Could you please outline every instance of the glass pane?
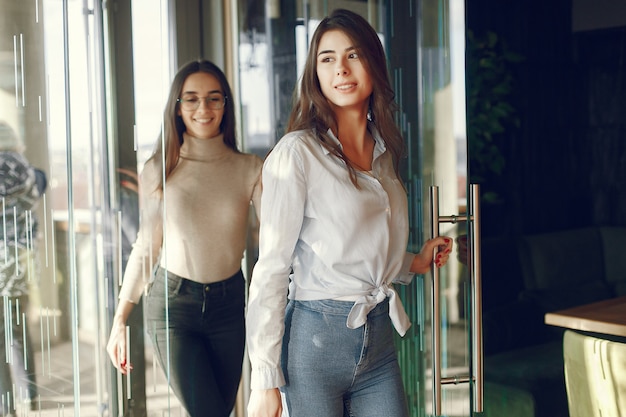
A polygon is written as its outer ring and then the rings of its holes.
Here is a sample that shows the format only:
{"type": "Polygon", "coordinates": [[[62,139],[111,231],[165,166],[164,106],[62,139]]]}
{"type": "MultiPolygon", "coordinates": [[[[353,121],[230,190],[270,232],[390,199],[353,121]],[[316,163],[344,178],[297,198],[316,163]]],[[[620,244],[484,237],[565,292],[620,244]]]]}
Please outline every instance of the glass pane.
{"type": "MultiPolygon", "coordinates": [[[[423,1],[417,14],[418,42],[417,60],[420,85],[413,86],[410,63],[399,65],[396,73],[403,91],[413,91],[420,99],[417,114],[403,114],[410,143],[407,176],[410,186],[410,199],[415,215],[414,225],[419,227],[413,236],[413,244],[417,247],[430,236],[431,222],[429,211],[431,186],[437,186],[440,216],[466,215],[466,169],[467,165],[465,123],[464,44],[464,1],[423,1]]],[[[441,307],[441,377],[451,382],[443,386],[441,415],[470,416],[469,383],[457,384],[452,382],[469,378],[469,331],[467,269],[457,261],[454,251],[450,262],[439,272],[440,292],[437,296],[441,307]]],[[[426,360],[426,413],[434,413],[432,385],[433,372],[432,367],[432,303],[428,295],[424,300],[427,306],[422,321],[428,339],[423,346],[426,360]]],[[[439,233],[454,238],[465,233],[465,222],[439,224],[439,233]]],[[[431,294],[433,277],[429,274],[424,277],[425,293],[431,294]]],[[[409,11],[399,10],[398,16],[410,15],[409,11]]],[[[405,27],[399,20],[395,28],[405,27]]]]}
{"type": "MultiPolygon", "coordinates": [[[[107,31],[108,11],[96,0],[36,0],[30,1],[0,0],[4,18],[0,31],[0,147],[13,138],[24,145],[23,156],[46,174],[47,187],[37,195],[37,174],[24,169],[24,179],[13,183],[28,189],[16,200],[3,188],[0,260],[2,289],[4,365],[0,381],[3,407],[21,416],[38,407],[44,415],[84,414],[89,415],[115,414],[136,400],[133,388],[143,376],[151,413],[181,412],[178,403],[167,387],[166,374],[158,365],[147,337],[145,346],[136,344],[138,334],[133,332],[131,350],[145,359],[144,374],[122,379],[112,368],[104,350],[126,258],[138,219],[137,178],[160,133],[164,102],[171,80],[167,1],[133,0],[135,94],[136,124],[134,137],[115,138],[113,92],[106,90],[116,75],[104,69],[113,65],[107,31]],[[119,166],[114,154],[131,141],[136,164],[119,166]],[[17,379],[7,382],[6,369],[14,367],[17,379]]],[[[461,44],[463,10],[454,9],[463,2],[423,2],[420,12],[412,2],[293,1],[271,3],[254,8],[255,2],[241,2],[239,59],[244,150],[263,157],[283,132],[308,39],[318,20],[335,7],[348,7],[366,16],[378,31],[391,57],[406,54],[407,40],[401,36],[402,30],[411,31],[418,49],[409,52],[405,61],[392,62],[392,74],[403,112],[399,118],[411,150],[405,172],[412,203],[412,245],[419,246],[429,228],[424,212],[428,185],[440,185],[444,214],[460,213],[465,209],[465,144],[462,99],[456,94],[464,88],[455,71],[464,61],[455,46],[461,44]]],[[[401,295],[415,325],[411,333],[398,344],[414,415],[423,415],[431,397],[428,384],[428,306],[429,276],[404,289],[401,295]]],[[[464,269],[451,264],[444,272],[445,290],[441,297],[447,316],[444,339],[445,377],[465,373],[468,359],[456,350],[467,350],[465,301],[464,269]]],[[[456,388],[446,389],[446,411],[451,415],[463,415],[465,408],[457,413],[458,399],[466,395],[456,388]]],[[[255,260],[255,241],[251,234],[244,270],[249,270],[255,260]]],[[[442,231],[453,236],[463,232],[458,225],[442,231]]],[[[141,317],[130,332],[144,331],[141,317]]],[[[0,178],[18,178],[16,172],[0,178]]]]}
{"type": "MultiPolygon", "coordinates": [[[[117,138],[116,111],[134,112],[132,108],[116,108],[116,77],[113,39],[110,26],[127,24],[98,0],[36,0],[30,1],[0,0],[3,12],[0,39],[0,188],[2,203],[0,284],[3,319],[0,329],[3,335],[0,389],[2,412],[23,415],[40,408],[38,415],[117,415],[131,407],[136,415],[141,414],[138,402],[147,400],[151,415],[182,414],[182,409],[168,387],[165,372],[158,366],[149,342],[138,344],[145,331],[141,317],[129,328],[132,354],[145,359],[134,362],[139,371],[123,378],[113,369],[104,348],[110,331],[110,323],[129,250],[136,233],[138,218],[138,177],[160,134],[165,99],[171,83],[169,1],[163,0],[157,8],[154,1],[136,0],[132,1],[135,57],[136,121],[133,134],[117,138]],[[131,159],[137,163],[126,165],[115,159],[130,146],[131,159]],[[39,175],[26,162],[45,173],[45,188],[39,175]],[[22,145],[21,153],[12,154],[13,142],[22,145]],[[139,383],[144,397],[134,396],[139,383]]],[[[251,237],[248,248],[246,273],[254,261],[254,241],[251,237]]]]}
{"type": "Polygon", "coordinates": [[[384,2],[378,1],[355,2],[349,1],[293,1],[269,2],[267,7],[258,2],[239,2],[239,70],[244,139],[250,151],[263,157],[283,134],[292,104],[292,94],[303,65],[308,48],[308,41],[320,20],[335,8],[346,8],[357,12],[366,17],[384,38],[384,2]]]}
{"type": "MultiPolygon", "coordinates": [[[[430,221],[428,213],[429,187],[434,184],[440,187],[442,215],[466,214],[466,159],[464,73],[464,1],[450,1],[400,2],[375,1],[353,2],[342,1],[270,2],[274,7],[254,7],[248,2],[239,2],[240,32],[239,58],[245,133],[247,140],[262,155],[282,136],[294,84],[301,72],[308,46],[308,40],[320,19],[337,7],[349,8],[366,17],[379,33],[387,52],[397,100],[401,108],[398,120],[408,145],[409,155],[403,171],[410,197],[411,249],[417,251],[430,234],[430,221]]],[[[430,274],[407,286],[397,288],[413,324],[406,336],[397,340],[399,356],[412,416],[423,416],[432,414],[431,326],[430,274]]],[[[468,375],[467,270],[453,259],[442,272],[443,350],[443,377],[468,375]]],[[[444,387],[444,415],[469,416],[469,385],[461,384],[444,387]]],[[[464,233],[465,223],[442,226],[441,233],[454,237],[464,233]]]]}
{"type": "MultiPolygon", "coordinates": [[[[141,174],[158,147],[163,145],[162,134],[165,130],[164,122],[168,117],[166,106],[174,76],[178,69],[174,67],[175,46],[170,46],[171,30],[170,2],[164,0],[157,3],[152,0],[132,0],[134,93],[136,121],[133,148],[129,150],[128,143],[118,143],[119,152],[135,152],[135,157],[125,160],[137,163],[121,167],[116,184],[119,189],[118,216],[117,224],[122,242],[120,271],[116,271],[121,280],[114,283],[110,302],[116,305],[120,304],[119,294],[124,291],[123,283],[130,277],[137,277],[143,283],[144,290],[126,323],[131,341],[128,351],[134,368],[130,380],[115,371],[112,385],[117,388],[118,409],[136,408],[141,392],[136,386],[143,384],[147,410],[155,415],[185,415],[180,401],[171,388],[176,376],[177,363],[172,359],[177,332],[163,331],[162,345],[154,346],[152,337],[155,314],[147,302],[149,287],[153,293],[162,291],[166,311],[162,316],[166,330],[174,323],[171,305],[177,297],[175,290],[164,285],[174,273],[168,272],[165,280],[159,282],[155,271],[157,264],[167,271],[167,265],[182,265],[181,261],[164,255],[166,247],[180,246],[180,253],[189,254],[195,238],[205,236],[195,228],[169,241],[172,228],[180,227],[180,219],[167,216],[172,198],[185,198],[189,206],[196,205],[194,213],[216,219],[208,211],[212,206],[201,205],[201,198],[194,200],[195,194],[210,196],[211,192],[204,188],[211,178],[189,178],[190,183],[197,179],[203,183],[193,183],[197,188],[187,195],[180,195],[181,186],[171,190],[168,180],[159,199],[156,218],[150,211],[155,202],[153,184],[142,182],[141,174]],[[142,271],[135,274],[126,270],[126,266],[134,267],[131,251],[140,224],[147,224],[158,217],[160,236],[153,235],[145,239],[164,249],[161,254],[148,255],[140,261],[142,271]],[[161,361],[158,355],[158,351],[165,352],[161,361]],[[137,368],[140,363],[145,364],[145,368],[137,368]]],[[[247,248],[240,267],[247,277],[256,257],[256,243],[255,238],[256,220],[252,209],[248,219],[247,248]]],[[[225,104],[239,106],[238,98],[227,95],[225,104]]],[[[189,265],[198,265],[197,261],[201,257],[191,257],[183,262],[189,265]]],[[[202,219],[193,218],[186,223],[194,228],[202,219]]],[[[192,164],[193,157],[183,160],[181,155],[180,164],[192,164]]],[[[222,244],[226,244],[226,234],[218,233],[222,244]]],[[[156,177],[163,178],[164,173],[160,167],[156,177]]],[[[239,415],[243,401],[239,399],[237,404],[239,415]]],[[[207,312],[211,307],[210,297],[207,297],[207,312]]],[[[241,220],[229,218],[224,224],[231,222],[241,220]]],[[[202,255],[208,256],[219,247],[202,255]]],[[[112,326],[107,326],[105,332],[109,332],[112,326]]]]}
{"type": "Polygon", "coordinates": [[[0,290],[2,297],[3,321],[0,325],[1,340],[0,345],[0,390],[3,413],[29,410],[37,404],[40,398],[36,389],[38,368],[41,369],[41,355],[35,356],[35,351],[39,344],[40,317],[56,317],[57,308],[50,314],[40,314],[38,289],[41,278],[39,265],[48,259],[38,250],[42,243],[41,235],[46,229],[42,220],[42,202],[43,186],[37,186],[37,178],[43,178],[43,173],[49,171],[45,142],[47,126],[45,122],[45,106],[40,105],[46,98],[44,80],[39,72],[43,65],[43,53],[37,44],[43,37],[43,23],[31,7],[24,8],[14,2],[2,1],[0,5],[3,11],[3,23],[0,27],[0,191],[2,199],[2,215],[0,257],[0,290]],[[40,174],[35,174],[31,166],[41,169],[40,174]],[[15,378],[11,377],[10,371],[15,372],[15,378]]]}
{"type": "MultiPolygon", "coordinates": [[[[104,350],[109,331],[108,314],[114,308],[115,298],[109,291],[120,281],[122,269],[123,224],[133,214],[124,197],[133,194],[133,175],[124,177],[120,204],[116,197],[118,184],[109,182],[116,174],[113,118],[104,120],[113,94],[104,88],[113,76],[105,70],[111,59],[105,38],[108,10],[98,1],[69,0],[65,1],[37,0],[26,2],[2,0],[3,23],[0,29],[0,122],[3,147],[0,151],[0,191],[2,195],[2,231],[0,286],[3,310],[0,379],[3,412],[23,415],[40,408],[38,415],[116,415],[133,392],[123,390],[125,386],[136,385],[137,375],[121,384],[104,350]],[[25,161],[10,153],[9,144],[14,142],[22,145],[21,153],[31,165],[45,174],[45,179],[24,166],[25,161]]],[[[162,403],[153,408],[168,410],[166,387],[162,403]]],[[[163,102],[145,94],[150,103],[158,101],[160,119],[163,102]]],[[[139,160],[144,160],[142,142],[138,141],[139,160]]],[[[154,126],[152,144],[160,128],[158,121],[154,126]]],[[[147,73],[160,76],[153,64],[147,73]]],[[[153,83],[150,93],[158,92],[153,83]]]]}
{"type": "Polygon", "coordinates": [[[2,88],[0,106],[3,121],[11,128],[2,134],[14,135],[23,146],[22,154],[31,165],[42,171],[38,176],[27,170],[24,177],[20,176],[21,164],[3,165],[9,156],[4,148],[1,182],[18,187],[3,187],[3,244],[5,256],[0,281],[2,286],[4,321],[1,328],[5,338],[0,384],[4,411],[23,415],[40,408],[42,413],[70,413],[83,407],[94,414],[106,407],[103,351],[99,347],[99,318],[105,300],[97,255],[103,247],[97,238],[97,207],[102,204],[101,196],[93,191],[102,185],[96,156],[101,152],[94,134],[102,129],[94,98],[94,80],[96,76],[92,46],[88,43],[95,38],[93,16],[85,13],[85,1],[45,1],[19,2],[7,0],[0,2],[3,12],[0,47],[2,88]]]}
{"type": "MultiPolygon", "coordinates": [[[[157,145],[161,143],[164,109],[173,75],[171,70],[174,52],[170,44],[170,20],[168,0],[132,0],[131,5],[133,52],[132,56],[135,124],[132,148],[122,142],[118,143],[119,152],[134,152],[134,158],[125,158],[127,166],[120,166],[117,185],[119,192],[119,213],[121,221],[122,244],[120,281],[116,283],[111,302],[117,306],[120,301],[118,295],[125,278],[126,266],[138,233],[140,222],[147,217],[140,196],[153,190],[142,190],[141,174],[147,161],[153,154],[157,145]]],[[[185,415],[184,410],[168,384],[167,368],[160,365],[146,328],[145,291],[126,323],[130,345],[128,349],[129,361],[133,366],[133,371],[125,376],[114,370],[116,379],[118,408],[128,413],[146,413],[157,416],[166,415],[185,415]]],[[[154,258],[144,262],[142,278],[145,286],[151,278],[151,272],[158,259],[154,258]]],[[[107,338],[112,330],[110,326],[107,330],[107,338]]]]}

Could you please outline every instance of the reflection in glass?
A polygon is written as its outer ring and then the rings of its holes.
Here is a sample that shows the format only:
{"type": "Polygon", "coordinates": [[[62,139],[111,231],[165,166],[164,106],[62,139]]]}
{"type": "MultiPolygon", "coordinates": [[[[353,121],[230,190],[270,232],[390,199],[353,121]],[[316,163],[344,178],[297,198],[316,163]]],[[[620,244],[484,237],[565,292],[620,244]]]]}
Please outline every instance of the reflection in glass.
{"type": "MultiPolygon", "coordinates": [[[[403,171],[409,193],[411,220],[410,247],[420,248],[430,229],[427,206],[428,187],[433,184],[441,187],[443,215],[465,213],[466,187],[466,147],[464,111],[464,18],[463,1],[451,1],[399,2],[378,1],[352,2],[339,1],[271,2],[271,9],[255,8],[253,4],[240,5],[239,36],[240,72],[244,122],[246,139],[258,144],[262,152],[266,152],[282,134],[281,111],[289,112],[281,103],[290,100],[295,82],[288,86],[281,84],[282,80],[300,76],[309,37],[321,18],[337,7],[349,8],[368,18],[379,33],[390,58],[390,67],[397,99],[401,109],[398,118],[409,152],[403,171]],[[294,46],[291,52],[296,62],[288,61],[286,48],[294,46]]],[[[430,276],[426,276],[400,291],[414,326],[398,344],[403,373],[414,417],[427,414],[431,403],[429,356],[430,276]]],[[[444,376],[467,373],[468,360],[467,333],[465,306],[466,290],[465,269],[452,261],[442,274],[444,291],[441,296],[446,316],[444,336],[446,351],[444,355],[444,376]]],[[[446,408],[451,413],[468,413],[467,386],[446,390],[446,408]]],[[[464,224],[448,227],[441,232],[453,236],[463,232],[464,224]]]]}
{"type": "MultiPolygon", "coordinates": [[[[0,0],[4,23],[0,28],[0,120],[7,122],[25,145],[24,156],[47,175],[48,185],[37,206],[28,211],[16,209],[14,218],[24,216],[25,230],[33,230],[25,248],[31,267],[28,304],[4,297],[0,302],[7,323],[0,323],[10,345],[28,324],[31,331],[24,368],[35,373],[38,389],[36,404],[44,415],[114,415],[128,404],[142,401],[129,387],[139,383],[139,376],[123,381],[113,372],[102,348],[109,331],[108,316],[117,299],[112,289],[119,284],[127,254],[137,231],[131,226],[139,219],[137,172],[141,171],[162,129],[163,106],[172,75],[170,7],[168,0],[132,0],[135,106],[122,111],[135,113],[134,135],[116,138],[114,95],[115,73],[104,69],[111,64],[112,41],[105,36],[114,19],[100,0],[0,0]],[[118,163],[116,152],[126,155],[129,145],[133,163],[118,163]],[[8,330],[19,321],[20,331],[8,330]]],[[[413,2],[363,1],[296,1],[238,2],[239,97],[232,98],[242,108],[241,135],[246,150],[263,157],[280,137],[308,41],[317,21],[335,7],[348,7],[366,16],[384,38],[389,55],[405,59],[390,63],[398,98],[404,112],[398,117],[412,154],[407,160],[406,179],[411,198],[412,244],[419,246],[423,238],[419,231],[429,229],[423,212],[425,191],[432,182],[444,189],[444,214],[463,211],[466,173],[463,100],[456,93],[463,90],[462,69],[462,21],[459,1],[424,1],[419,6],[413,2]]],[[[136,348],[137,334],[131,329],[132,349],[145,359],[145,388],[151,413],[180,412],[149,346],[136,348]]],[[[428,382],[424,352],[428,345],[427,336],[417,332],[405,338],[400,349],[407,385],[421,405],[430,399],[422,385],[428,382]]],[[[463,270],[446,270],[447,290],[443,296],[453,319],[449,328],[464,328],[464,305],[455,300],[464,298],[463,270]]],[[[429,307],[425,305],[428,277],[403,293],[403,300],[416,328],[427,325],[429,307]]],[[[4,402],[18,413],[31,411],[26,387],[9,403],[5,395],[4,402]]],[[[466,366],[466,358],[457,356],[453,348],[446,359],[453,373],[466,366]]],[[[465,345],[465,338],[452,331],[447,336],[448,346],[465,345]]],[[[253,266],[255,241],[250,238],[246,269],[253,266]]],[[[5,199],[2,210],[10,215],[14,207],[5,199]]],[[[0,266],[7,266],[4,250],[0,250],[0,266]]],[[[3,359],[17,357],[6,352],[3,359]]],[[[4,222],[0,231],[4,238],[4,222]]]]}

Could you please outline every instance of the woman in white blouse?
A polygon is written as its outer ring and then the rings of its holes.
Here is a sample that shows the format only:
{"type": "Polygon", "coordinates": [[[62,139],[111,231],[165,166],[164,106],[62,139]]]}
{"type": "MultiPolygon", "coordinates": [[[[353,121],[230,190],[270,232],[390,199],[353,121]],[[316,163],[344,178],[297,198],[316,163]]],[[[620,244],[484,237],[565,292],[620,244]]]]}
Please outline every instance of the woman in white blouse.
{"type": "Polygon", "coordinates": [[[367,416],[406,417],[408,411],[394,344],[392,325],[403,336],[410,323],[392,283],[409,284],[415,273],[427,272],[434,261],[438,268],[447,262],[453,241],[446,236],[427,241],[419,254],[407,253],[408,213],[406,192],[398,173],[398,164],[404,150],[403,139],[394,121],[394,94],[390,86],[384,51],[375,30],[359,15],[346,10],[337,10],[321,21],[313,36],[296,103],[292,112],[287,134],[278,142],[264,163],[259,258],[252,276],[247,316],[247,339],[252,368],[252,392],[248,407],[249,417],[280,417],[282,409],[280,387],[290,417],[316,417],[367,416]]]}

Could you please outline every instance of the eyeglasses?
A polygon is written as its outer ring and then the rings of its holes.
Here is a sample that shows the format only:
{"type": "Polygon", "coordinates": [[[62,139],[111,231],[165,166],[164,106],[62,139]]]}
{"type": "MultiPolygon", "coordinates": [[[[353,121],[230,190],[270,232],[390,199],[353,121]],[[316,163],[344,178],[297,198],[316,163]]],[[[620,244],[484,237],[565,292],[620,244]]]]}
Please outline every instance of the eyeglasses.
{"type": "Polygon", "coordinates": [[[203,97],[197,97],[195,96],[187,98],[181,98],[177,99],[182,109],[191,111],[196,110],[200,107],[201,102],[205,102],[208,108],[214,110],[218,110],[224,108],[226,104],[227,96],[216,95],[211,96],[203,97]]]}

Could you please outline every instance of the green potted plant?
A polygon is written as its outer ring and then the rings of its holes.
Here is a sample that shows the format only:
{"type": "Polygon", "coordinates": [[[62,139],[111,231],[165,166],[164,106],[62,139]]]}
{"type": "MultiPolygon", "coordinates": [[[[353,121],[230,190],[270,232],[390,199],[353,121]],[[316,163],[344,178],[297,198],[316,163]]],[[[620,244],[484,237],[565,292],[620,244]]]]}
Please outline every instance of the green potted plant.
{"type": "Polygon", "coordinates": [[[505,139],[507,130],[519,127],[520,121],[511,100],[514,85],[513,66],[523,60],[522,56],[510,50],[505,41],[493,31],[488,31],[478,37],[472,31],[468,31],[466,44],[467,128],[469,155],[470,181],[481,185],[483,202],[499,202],[503,197],[499,180],[502,176],[506,165],[506,160],[501,141],[505,139]]]}

